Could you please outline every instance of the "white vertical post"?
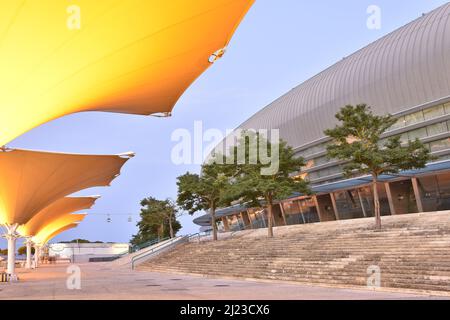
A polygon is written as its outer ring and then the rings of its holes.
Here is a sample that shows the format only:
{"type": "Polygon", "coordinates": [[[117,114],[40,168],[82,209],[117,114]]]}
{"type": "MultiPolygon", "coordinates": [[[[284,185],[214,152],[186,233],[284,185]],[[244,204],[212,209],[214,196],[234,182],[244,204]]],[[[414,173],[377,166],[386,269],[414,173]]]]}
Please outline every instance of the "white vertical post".
{"type": "Polygon", "coordinates": [[[19,225],[15,224],[13,225],[8,225],[6,226],[7,230],[6,238],[8,243],[8,252],[7,271],[6,271],[9,275],[11,281],[13,281],[17,280],[17,277],[15,273],[15,258],[16,244],[16,240],[18,236],[16,233],[16,230],[18,226],[19,225]]]}
{"type": "Polygon", "coordinates": [[[16,237],[13,235],[7,234],[8,250],[7,272],[8,273],[12,276],[15,272],[15,249],[16,237]]]}
{"type": "Polygon", "coordinates": [[[26,241],[26,261],[25,268],[27,269],[31,269],[31,256],[32,246],[32,242],[30,238],[27,238],[26,241]]]}
{"type": "Polygon", "coordinates": [[[38,266],[39,260],[39,254],[40,248],[36,243],[35,245],[35,249],[34,260],[35,268],[39,267],[38,266]]]}

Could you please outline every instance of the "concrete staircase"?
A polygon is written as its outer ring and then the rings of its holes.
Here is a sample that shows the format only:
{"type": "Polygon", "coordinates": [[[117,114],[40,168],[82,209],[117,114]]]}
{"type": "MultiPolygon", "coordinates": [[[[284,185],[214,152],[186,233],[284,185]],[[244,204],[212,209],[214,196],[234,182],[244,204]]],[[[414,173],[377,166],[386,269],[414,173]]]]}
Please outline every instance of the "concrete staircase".
{"type": "Polygon", "coordinates": [[[190,243],[182,245],[167,253],[143,264],[139,268],[144,270],[230,277],[294,281],[300,283],[344,287],[367,287],[368,267],[379,266],[381,273],[381,287],[450,293],[450,212],[439,212],[383,217],[383,231],[373,231],[374,222],[373,218],[330,222],[317,224],[280,227],[275,229],[275,236],[272,240],[266,237],[267,230],[256,230],[252,232],[237,233],[231,238],[214,243],[210,242],[190,243]]]}

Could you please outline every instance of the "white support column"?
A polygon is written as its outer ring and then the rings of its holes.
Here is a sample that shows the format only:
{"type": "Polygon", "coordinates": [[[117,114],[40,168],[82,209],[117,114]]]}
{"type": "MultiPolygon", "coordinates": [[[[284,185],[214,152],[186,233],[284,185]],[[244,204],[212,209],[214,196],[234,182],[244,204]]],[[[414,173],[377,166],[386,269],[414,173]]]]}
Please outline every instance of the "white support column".
{"type": "Polygon", "coordinates": [[[8,255],[7,268],[6,272],[9,274],[10,280],[11,281],[16,281],[17,277],[15,273],[15,261],[16,245],[16,241],[18,237],[17,233],[16,232],[18,226],[19,225],[16,224],[12,225],[6,225],[7,233],[5,236],[6,240],[7,238],[8,246],[8,255]]]}
{"type": "Polygon", "coordinates": [[[27,269],[31,269],[32,265],[31,255],[32,249],[32,244],[31,238],[27,238],[26,241],[26,261],[25,268],[27,269]]]}
{"type": "Polygon", "coordinates": [[[40,246],[37,244],[35,244],[34,249],[35,247],[34,262],[34,267],[37,268],[39,263],[40,246]]]}

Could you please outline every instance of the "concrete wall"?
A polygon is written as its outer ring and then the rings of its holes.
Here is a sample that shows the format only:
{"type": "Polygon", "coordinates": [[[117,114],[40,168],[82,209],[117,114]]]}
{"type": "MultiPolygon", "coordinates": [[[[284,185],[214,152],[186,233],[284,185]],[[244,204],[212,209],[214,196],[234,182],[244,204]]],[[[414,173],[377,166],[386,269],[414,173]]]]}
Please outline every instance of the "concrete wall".
{"type": "Polygon", "coordinates": [[[72,262],[85,262],[89,261],[89,258],[98,257],[107,257],[116,255],[121,254],[129,250],[129,244],[125,243],[112,243],[92,244],[94,243],[87,244],[65,243],[57,243],[49,245],[49,256],[64,259],[71,259],[72,262]]]}

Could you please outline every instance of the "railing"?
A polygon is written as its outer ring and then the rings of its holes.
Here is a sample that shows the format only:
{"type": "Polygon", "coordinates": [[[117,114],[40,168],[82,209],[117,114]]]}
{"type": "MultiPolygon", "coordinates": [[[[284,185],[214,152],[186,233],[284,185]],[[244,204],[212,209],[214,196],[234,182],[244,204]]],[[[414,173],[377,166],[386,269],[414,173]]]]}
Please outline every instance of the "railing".
{"type": "Polygon", "coordinates": [[[148,241],[140,244],[135,245],[130,248],[130,253],[136,252],[161,242],[165,241],[169,239],[168,237],[164,238],[159,238],[151,240],[148,241]]]}
{"type": "Polygon", "coordinates": [[[124,256],[129,254],[129,250],[127,250],[123,252],[115,255],[102,257],[97,257],[89,258],[89,262],[109,262],[120,259],[121,258],[124,256]]]}
{"type": "Polygon", "coordinates": [[[188,242],[197,241],[197,242],[201,242],[201,239],[205,237],[211,236],[212,232],[213,231],[209,231],[205,232],[202,232],[193,234],[186,236],[188,240],[188,242]]]}
{"type": "Polygon", "coordinates": [[[189,236],[180,236],[182,237],[177,237],[160,243],[153,246],[151,249],[133,257],[131,261],[131,268],[134,269],[138,261],[144,259],[161,252],[162,251],[171,248],[180,243],[187,242],[189,238],[189,236]]]}

